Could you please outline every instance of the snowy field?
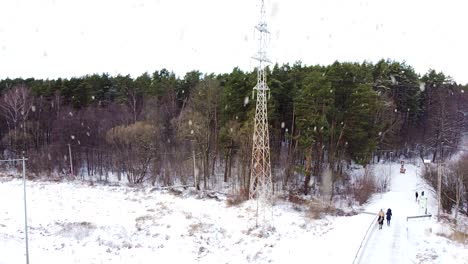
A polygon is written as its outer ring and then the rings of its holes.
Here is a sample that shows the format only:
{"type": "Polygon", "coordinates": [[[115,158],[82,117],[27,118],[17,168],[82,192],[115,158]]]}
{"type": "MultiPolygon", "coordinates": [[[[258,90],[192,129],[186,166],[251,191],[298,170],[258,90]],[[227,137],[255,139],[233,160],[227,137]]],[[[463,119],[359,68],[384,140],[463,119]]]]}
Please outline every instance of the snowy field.
{"type": "MultiPolygon", "coordinates": [[[[419,178],[417,166],[407,165],[407,174],[399,174],[399,164],[379,166],[391,167],[392,180],[389,192],[375,195],[362,210],[373,214],[364,213],[352,216],[330,217],[318,220],[311,219],[306,211],[286,202],[278,201],[274,209],[274,219],[275,231],[265,235],[259,230],[252,229],[253,223],[249,220],[254,208],[253,203],[245,203],[239,206],[227,207],[225,200],[198,199],[195,194],[188,192],[179,195],[166,191],[153,191],[149,188],[140,188],[101,186],[91,186],[79,183],[27,182],[30,263],[278,263],[353,263],[365,233],[372,226],[363,248],[354,263],[468,263],[468,246],[451,241],[435,233],[443,228],[432,219],[406,221],[407,216],[420,214],[420,209],[414,199],[414,191],[426,188],[419,178]],[[384,226],[383,230],[375,230],[374,218],[379,209],[392,207],[394,217],[390,227],[384,226]]],[[[22,180],[0,177],[0,264],[25,262],[22,180]]],[[[429,200],[429,212],[435,214],[434,199],[426,189],[429,200]]]]}

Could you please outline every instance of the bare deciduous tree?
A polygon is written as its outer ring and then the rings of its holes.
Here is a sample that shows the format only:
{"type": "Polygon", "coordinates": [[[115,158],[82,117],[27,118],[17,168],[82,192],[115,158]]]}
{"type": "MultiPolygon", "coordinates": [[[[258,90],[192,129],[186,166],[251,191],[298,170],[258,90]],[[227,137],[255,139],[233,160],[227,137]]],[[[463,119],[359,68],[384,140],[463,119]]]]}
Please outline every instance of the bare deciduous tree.
{"type": "MultiPolygon", "coordinates": [[[[22,136],[26,138],[26,122],[28,118],[29,113],[31,109],[32,101],[32,97],[29,88],[24,85],[17,85],[12,88],[6,91],[1,98],[0,103],[0,108],[7,121],[7,125],[10,131],[13,130],[13,133],[10,133],[9,142],[11,146],[18,140],[19,133],[18,132],[18,128],[22,128],[22,136]]],[[[12,148],[19,147],[16,146],[12,148]]]]}

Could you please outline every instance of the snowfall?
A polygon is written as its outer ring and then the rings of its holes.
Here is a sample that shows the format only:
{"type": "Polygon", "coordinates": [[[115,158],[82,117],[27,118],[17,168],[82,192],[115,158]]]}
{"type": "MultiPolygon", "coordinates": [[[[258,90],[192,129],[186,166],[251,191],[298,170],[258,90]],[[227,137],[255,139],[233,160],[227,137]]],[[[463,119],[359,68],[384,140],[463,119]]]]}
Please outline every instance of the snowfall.
{"type": "MultiPolygon", "coordinates": [[[[448,238],[451,233],[450,227],[436,221],[437,208],[435,196],[420,178],[421,165],[415,164],[406,164],[406,173],[401,175],[399,163],[384,163],[374,165],[374,171],[378,174],[387,170],[392,177],[388,191],[376,194],[352,216],[326,216],[320,219],[312,219],[307,211],[287,201],[277,200],[273,208],[272,222],[274,230],[255,228],[254,221],[255,202],[247,202],[229,207],[221,195],[219,200],[199,197],[194,192],[186,191],[176,194],[167,190],[156,190],[150,187],[135,188],[123,185],[117,186],[73,182],[27,181],[27,198],[29,263],[364,263],[468,263],[468,245],[448,238]],[[375,221],[378,210],[392,208],[393,216],[390,227],[385,224],[380,231],[375,221]],[[415,192],[424,190],[427,198],[427,213],[434,217],[406,218],[426,214],[424,207],[415,200],[415,192]]],[[[24,223],[23,183],[21,178],[0,177],[0,264],[26,262],[24,223]]]]}

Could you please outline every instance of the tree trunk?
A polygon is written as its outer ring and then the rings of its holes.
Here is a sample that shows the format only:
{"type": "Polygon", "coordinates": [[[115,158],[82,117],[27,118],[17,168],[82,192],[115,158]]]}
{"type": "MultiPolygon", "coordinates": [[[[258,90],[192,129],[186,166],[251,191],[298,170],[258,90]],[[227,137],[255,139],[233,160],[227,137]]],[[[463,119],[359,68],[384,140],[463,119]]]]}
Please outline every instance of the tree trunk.
{"type": "Polygon", "coordinates": [[[224,181],[226,184],[227,180],[228,166],[229,156],[229,150],[227,154],[226,152],[225,161],[224,176],[224,181]]]}
{"type": "Polygon", "coordinates": [[[303,189],[304,195],[308,195],[309,193],[309,184],[310,184],[312,169],[311,171],[312,154],[312,150],[311,148],[307,148],[306,150],[305,163],[305,179],[303,189]]]}
{"type": "Polygon", "coordinates": [[[201,163],[203,163],[204,179],[204,188],[206,191],[207,187],[207,181],[209,177],[209,153],[207,149],[204,154],[204,161],[201,163]]]}

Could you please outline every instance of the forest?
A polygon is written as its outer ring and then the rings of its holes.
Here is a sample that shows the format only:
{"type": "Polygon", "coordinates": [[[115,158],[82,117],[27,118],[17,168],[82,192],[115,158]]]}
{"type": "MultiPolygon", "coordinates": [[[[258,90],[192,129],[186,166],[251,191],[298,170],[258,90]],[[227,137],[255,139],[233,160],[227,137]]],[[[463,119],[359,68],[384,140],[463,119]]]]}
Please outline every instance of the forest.
{"type": "MultiPolygon", "coordinates": [[[[147,184],[162,186],[195,184],[198,189],[217,189],[228,186],[239,193],[248,190],[251,161],[253,118],[255,107],[253,89],[257,79],[255,70],[248,72],[235,68],[230,73],[210,74],[192,71],[181,77],[166,69],[143,74],[135,78],[125,75],[94,74],[79,77],[51,79],[0,79],[0,155],[2,159],[27,157],[29,177],[47,176],[52,179],[79,178],[107,182],[113,176],[132,185],[147,184]]],[[[324,170],[330,170],[334,184],[343,185],[348,179],[345,169],[354,164],[364,165],[390,159],[396,161],[401,158],[429,159],[434,162],[448,159],[458,151],[463,134],[467,132],[468,86],[459,84],[443,73],[431,70],[421,76],[408,64],[390,60],[382,60],[376,63],[359,63],[337,62],[327,66],[307,66],[302,63],[275,65],[268,68],[269,98],[268,102],[272,172],[275,190],[310,194],[316,192],[324,170]]]]}

